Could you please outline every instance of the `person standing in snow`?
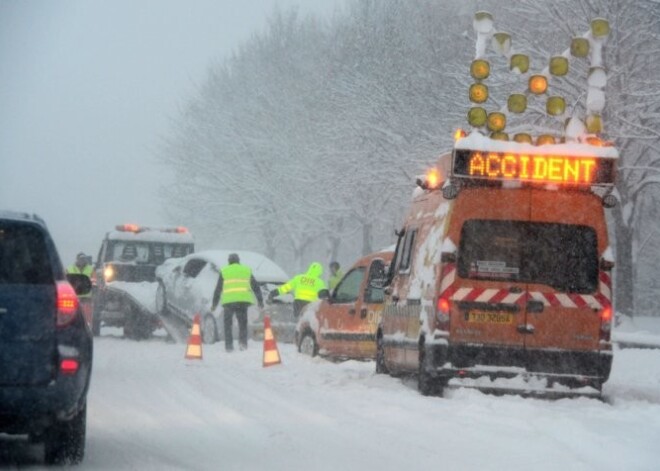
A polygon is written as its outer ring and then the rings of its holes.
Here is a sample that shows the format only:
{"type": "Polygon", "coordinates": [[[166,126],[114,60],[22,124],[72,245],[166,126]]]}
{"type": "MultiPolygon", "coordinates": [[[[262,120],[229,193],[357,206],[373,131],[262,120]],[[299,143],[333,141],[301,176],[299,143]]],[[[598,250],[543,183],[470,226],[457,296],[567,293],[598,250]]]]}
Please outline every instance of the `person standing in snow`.
{"type": "Polygon", "coordinates": [[[340,268],[339,262],[334,261],[329,264],[331,275],[328,280],[329,290],[332,292],[339,282],[343,276],[343,272],[340,268]]]}
{"type": "Polygon", "coordinates": [[[321,278],[323,271],[322,265],[317,262],[311,263],[306,273],[297,275],[286,283],[275,289],[270,292],[268,297],[269,301],[273,300],[275,296],[281,295],[293,291],[294,295],[294,319],[298,318],[303,307],[310,302],[315,301],[320,297],[328,297],[328,292],[325,283],[321,278]]]}
{"type": "Polygon", "coordinates": [[[259,307],[263,309],[263,300],[260,288],[253,276],[250,268],[241,264],[238,254],[233,253],[228,256],[228,264],[220,270],[219,278],[213,296],[212,311],[215,311],[219,301],[223,308],[223,317],[225,341],[225,348],[227,352],[233,351],[233,334],[232,330],[233,316],[236,315],[239,328],[239,348],[243,350],[247,349],[247,311],[249,306],[253,304],[255,296],[259,307]]]}
{"type": "MultiPolygon", "coordinates": [[[[93,271],[93,267],[90,262],[90,258],[84,253],[82,252],[77,255],[75,263],[67,268],[67,274],[81,274],[86,276],[91,279],[93,271]]],[[[83,295],[78,295],[78,297],[91,297],[91,292],[83,295]]]]}

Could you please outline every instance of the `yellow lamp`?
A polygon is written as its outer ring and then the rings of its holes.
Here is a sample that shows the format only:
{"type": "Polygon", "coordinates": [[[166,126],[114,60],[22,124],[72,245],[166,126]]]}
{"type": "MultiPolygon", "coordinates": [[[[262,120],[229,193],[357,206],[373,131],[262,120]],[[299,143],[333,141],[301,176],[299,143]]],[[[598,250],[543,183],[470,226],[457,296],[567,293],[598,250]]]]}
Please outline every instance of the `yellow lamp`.
{"type": "Polygon", "coordinates": [[[526,73],[529,69],[529,56],[522,54],[512,54],[510,61],[510,70],[518,69],[522,73],[526,73]]]}
{"type": "Polygon", "coordinates": [[[549,115],[554,116],[558,116],[563,114],[566,107],[566,103],[563,97],[557,96],[552,96],[547,99],[546,105],[546,110],[549,115]]]}
{"type": "Polygon", "coordinates": [[[487,118],[487,113],[485,109],[481,107],[472,107],[468,113],[468,123],[473,126],[480,127],[486,124],[487,118]]]}
{"type": "Polygon", "coordinates": [[[495,51],[503,55],[507,55],[511,48],[511,37],[509,33],[502,32],[498,32],[493,35],[492,41],[492,45],[495,51]]]}
{"type": "Polygon", "coordinates": [[[531,135],[526,133],[518,133],[514,135],[513,140],[514,141],[519,143],[523,143],[532,144],[533,140],[531,135]]]}
{"type": "Polygon", "coordinates": [[[488,98],[488,88],[486,85],[479,83],[475,83],[470,86],[469,93],[469,97],[472,102],[477,103],[481,103],[485,102],[488,98]]]}
{"type": "Polygon", "coordinates": [[[490,138],[494,140],[504,141],[508,141],[509,137],[507,133],[503,132],[499,131],[501,132],[495,132],[491,133],[490,138]]]}
{"type": "Polygon", "coordinates": [[[586,121],[586,128],[588,133],[593,134],[597,134],[602,132],[602,121],[600,116],[595,114],[587,116],[586,121]]]}
{"type": "Polygon", "coordinates": [[[570,50],[571,54],[575,57],[583,58],[588,56],[590,48],[589,42],[586,38],[578,37],[572,38],[570,50]]]}
{"type": "Polygon", "coordinates": [[[490,70],[490,66],[487,60],[477,59],[472,62],[470,68],[470,72],[473,78],[480,80],[485,79],[489,76],[490,70]]]}
{"type": "Polygon", "coordinates": [[[527,106],[527,97],[523,94],[513,94],[508,97],[507,106],[509,111],[515,113],[520,113],[524,112],[527,106]]]}
{"type": "Polygon", "coordinates": [[[591,21],[591,30],[592,34],[595,38],[599,38],[607,36],[609,34],[610,30],[609,22],[605,19],[601,18],[597,18],[591,21]]]}
{"type": "Polygon", "coordinates": [[[554,136],[545,134],[543,135],[538,136],[536,144],[539,145],[551,144],[555,144],[556,140],[555,140],[554,136]]]}
{"type": "Polygon", "coordinates": [[[567,58],[562,56],[555,56],[550,59],[549,69],[551,74],[557,76],[563,76],[567,74],[569,69],[569,64],[567,58]]]}
{"type": "Polygon", "coordinates": [[[490,112],[487,117],[487,126],[490,131],[496,132],[504,130],[506,123],[506,117],[503,113],[497,112],[490,112]]]}
{"type": "Polygon", "coordinates": [[[539,95],[545,93],[548,85],[546,76],[541,75],[532,75],[529,80],[529,91],[534,94],[539,95]]]}

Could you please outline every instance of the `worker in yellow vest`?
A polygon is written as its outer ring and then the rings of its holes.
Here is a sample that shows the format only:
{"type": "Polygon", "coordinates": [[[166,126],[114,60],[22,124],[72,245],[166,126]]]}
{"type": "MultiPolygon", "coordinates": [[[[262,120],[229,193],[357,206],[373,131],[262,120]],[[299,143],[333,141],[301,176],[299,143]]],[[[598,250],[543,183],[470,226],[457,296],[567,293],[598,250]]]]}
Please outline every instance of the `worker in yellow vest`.
{"type": "Polygon", "coordinates": [[[315,301],[320,297],[328,297],[328,292],[325,283],[321,277],[323,270],[321,263],[313,262],[309,267],[306,273],[297,275],[286,283],[271,291],[268,298],[271,302],[275,296],[284,294],[293,291],[294,297],[294,319],[298,318],[303,307],[310,302],[315,301]]]}
{"type": "MultiPolygon", "coordinates": [[[[91,278],[93,271],[93,267],[90,262],[90,258],[84,253],[82,252],[77,254],[75,263],[67,268],[67,274],[81,274],[87,276],[91,282],[91,278]]],[[[78,295],[79,298],[91,298],[91,290],[89,293],[85,294],[78,295]]]]}
{"type": "Polygon", "coordinates": [[[225,343],[225,348],[227,352],[233,351],[233,335],[232,328],[234,315],[236,315],[239,329],[239,348],[243,350],[247,349],[247,311],[249,306],[254,304],[256,298],[259,308],[263,308],[263,300],[260,288],[253,276],[250,268],[241,264],[238,254],[233,253],[228,256],[228,264],[220,270],[219,278],[213,295],[212,310],[215,311],[219,301],[223,308],[223,316],[225,343]]]}

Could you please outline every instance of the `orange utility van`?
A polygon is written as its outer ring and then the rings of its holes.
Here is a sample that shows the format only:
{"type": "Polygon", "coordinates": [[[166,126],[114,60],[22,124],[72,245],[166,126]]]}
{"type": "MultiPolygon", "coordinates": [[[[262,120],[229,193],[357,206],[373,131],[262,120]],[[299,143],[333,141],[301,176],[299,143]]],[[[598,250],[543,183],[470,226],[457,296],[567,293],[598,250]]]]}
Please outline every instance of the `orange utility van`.
{"type": "Polygon", "coordinates": [[[380,321],[384,300],[382,281],[393,255],[392,251],[381,251],[364,257],[358,260],[340,281],[328,299],[309,304],[304,309],[296,329],[296,344],[300,352],[313,356],[318,354],[333,359],[356,359],[361,360],[374,359],[376,353],[375,332],[380,321]],[[379,281],[381,286],[375,286],[379,281]]]}
{"type": "MultiPolygon", "coordinates": [[[[495,377],[542,378],[534,383],[546,392],[587,385],[597,395],[608,378],[612,361],[610,337],[612,310],[610,271],[613,266],[603,207],[614,205],[613,188],[617,150],[598,141],[540,145],[492,140],[476,131],[456,141],[453,153],[444,155],[417,191],[401,231],[386,283],[386,303],[377,333],[377,372],[417,374],[421,394],[441,393],[451,378],[483,378],[490,385],[495,377]]],[[[471,384],[469,379],[457,382],[471,384]]]]}

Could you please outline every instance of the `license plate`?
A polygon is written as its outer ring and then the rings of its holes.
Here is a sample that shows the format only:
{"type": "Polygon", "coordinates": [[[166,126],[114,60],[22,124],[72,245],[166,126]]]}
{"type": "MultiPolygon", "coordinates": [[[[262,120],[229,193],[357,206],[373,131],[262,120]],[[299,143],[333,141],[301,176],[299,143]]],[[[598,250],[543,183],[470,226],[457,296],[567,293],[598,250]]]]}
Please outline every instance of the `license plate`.
{"type": "Polygon", "coordinates": [[[468,311],[467,321],[470,323],[479,323],[502,324],[509,324],[513,323],[513,314],[509,313],[496,312],[488,311],[468,311]]]}

